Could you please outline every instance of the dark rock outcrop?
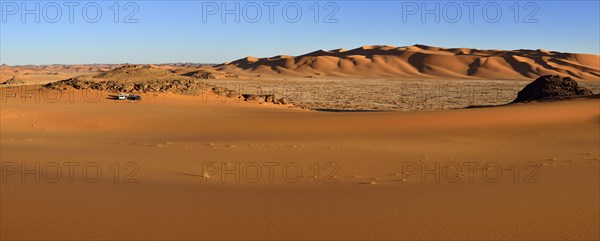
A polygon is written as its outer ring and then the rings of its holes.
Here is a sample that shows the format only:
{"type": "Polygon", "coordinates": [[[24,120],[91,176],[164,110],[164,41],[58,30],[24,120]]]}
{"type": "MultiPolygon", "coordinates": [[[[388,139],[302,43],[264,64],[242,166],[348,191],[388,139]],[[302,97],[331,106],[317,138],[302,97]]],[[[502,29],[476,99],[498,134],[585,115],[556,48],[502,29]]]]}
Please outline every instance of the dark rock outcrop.
{"type": "Polygon", "coordinates": [[[97,81],[82,80],[76,77],[71,79],[50,83],[45,85],[46,88],[58,90],[66,90],[69,88],[73,88],[81,90],[89,89],[119,93],[144,93],[153,92],[158,93],[163,92],[169,92],[177,94],[190,95],[198,95],[209,90],[218,95],[225,96],[231,98],[238,98],[248,102],[263,103],[269,103],[285,105],[291,104],[290,100],[286,97],[278,98],[273,94],[253,95],[255,94],[241,94],[233,90],[216,86],[211,86],[195,79],[165,80],[149,80],[137,83],[132,82],[106,81],[95,82],[97,81]]]}
{"type": "Polygon", "coordinates": [[[25,83],[24,81],[17,79],[13,76],[13,78],[2,83],[4,85],[24,85],[25,83]]]}
{"type": "Polygon", "coordinates": [[[590,96],[594,94],[589,89],[579,86],[575,80],[569,77],[561,77],[557,75],[546,75],[539,78],[526,86],[518,93],[517,98],[512,102],[515,103],[520,102],[543,101],[549,101],[567,98],[571,97],[590,96]]]}
{"type": "Polygon", "coordinates": [[[93,81],[83,80],[76,78],[55,82],[45,85],[48,88],[60,90],[65,90],[70,87],[77,89],[90,89],[113,92],[122,92],[127,93],[132,92],[136,93],[157,92],[170,92],[178,94],[191,95],[196,95],[204,91],[208,90],[208,86],[204,83],[192,80],[149,80],[138,83],[113,81],[112,80],[99,82],[93,81]]]}
{"type": "Polygon", "coordinates": [[[241,97],[244,101],[250,102],[261,103],[270,103],[284,105],[290,103],[288,99],[286,97],[278,98],[273,94],[258,95],[250,94],[242,94],[241,97]]]}
{"type": "Polygon", "coordinates": [[[233,78],[237,78],[238,76],[234,74],[230,74],[225,72],[214,71],[204,70],[197,70],[199,71],[194,71],[182,74],[184,76],[186,76],[199,79],[216,79],[233,78]]]}

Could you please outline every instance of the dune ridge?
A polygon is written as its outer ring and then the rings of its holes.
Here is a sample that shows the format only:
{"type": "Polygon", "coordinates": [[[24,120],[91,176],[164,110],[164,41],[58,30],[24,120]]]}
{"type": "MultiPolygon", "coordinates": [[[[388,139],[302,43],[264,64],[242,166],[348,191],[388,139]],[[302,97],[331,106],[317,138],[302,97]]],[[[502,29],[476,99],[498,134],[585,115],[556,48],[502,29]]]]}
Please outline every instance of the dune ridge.
{"type": "Polygon", "coordinates": [[[485,50],[465,48],[447,48],[419,45],[400,47],[381,45],[375,46],[365,46],[350,50],[338,49],[329,51],[320,50],[297,56],[282,55],[266,58],[248,57],[216,66],[217,70],[243,75],[287,75],[311,77],[323,76],[342,77],[363,77],[380,78],[399,77],[465,79],[534,79],[544,75],[559,75],[580,80],[600,80],[600,56],[591,54],[567,53],[557,52],[540,49],[536,50],[485,50]]]}

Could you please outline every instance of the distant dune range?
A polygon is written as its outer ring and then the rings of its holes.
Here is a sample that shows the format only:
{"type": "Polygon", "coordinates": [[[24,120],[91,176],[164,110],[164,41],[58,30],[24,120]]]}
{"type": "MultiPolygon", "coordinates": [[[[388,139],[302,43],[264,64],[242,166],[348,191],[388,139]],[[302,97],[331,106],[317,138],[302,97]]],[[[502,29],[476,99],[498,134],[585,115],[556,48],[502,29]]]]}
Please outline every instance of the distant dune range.
{"type": "Polygon", "coordinates": [[[169,79],[173,80],[182,78],[201,79],[251,79],[330,78],[418,80],[427,79],[482,80],[532,80],[544,75],[558,75],[586,81],[600,81],[600,55],[565,53],[543,50],[484,50],[464,48],[446,48],[418,45],[405,47],[383,46],[365,46],[350,50],[339,49],[327,51],[321,50],[298,56],[281,55],[268,58],[249,57],[221,64],[176,63],[148,65],[114,64],[64,65],[42,65],[0,66],[0,83],[46,83],[73,78],[88,79],[96,81],[107,80],[134,82],[156,79],[169,79]]]}
{"type": "Polygon", "coordinates": [[[79,76],[84,76],[88,77],[92,76],[103,77],[121,77],[129,79],[138,79],[159,77],[164,75],[163,71],[176,70],[184,71],[189,68],[195,69],[211,65],[203,64],[175,63],[170,64],[148,65],[112,64],[86,64],[70,65],[64,64],[42,65],[17,65],[19,66],[0,65],[0,83],[10,80],[18,82],[23,82],[27,84],[40,83],[48,83],[56,81],[63,80],[79,76]],[[141,67],[146,65],[148,71],[125,71],[128,69],[141,67]]]}
{"type": "Polygon", "coordinates": [[[231,62],[216,66],[217,70],[235,74],[242,76],[249,74],[260,75],[285,75],[311,77],[326,76],[343,77],[388,78],[398,77],[403,78],[483,79],[533,79],[543,75],[556,75],[567,76],[581,80],[600,80],[600,56],[591,54],[581,54],[565,53],[542,50],[483,50],[464,48],[444,48],[421,45],[414,45],[406,47],[382,46],[365,46],[350,50],[339,49],[328,51],[320,50],[295,57],[282,55],[269,58],[262,58],[248,57],[231,62]]]}

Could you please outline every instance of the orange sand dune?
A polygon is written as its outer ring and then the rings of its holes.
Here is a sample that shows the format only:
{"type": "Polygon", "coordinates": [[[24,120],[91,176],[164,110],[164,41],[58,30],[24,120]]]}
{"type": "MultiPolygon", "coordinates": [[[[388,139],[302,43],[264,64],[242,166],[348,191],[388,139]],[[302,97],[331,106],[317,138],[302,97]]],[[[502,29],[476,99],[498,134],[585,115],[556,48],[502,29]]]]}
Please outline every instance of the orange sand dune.
{"type": "Polygon", "coordinates": [[[464,48],[444,48],[421,45],[414,45],[405,47],[383,46],[365,46],[351,50],[338,49],[329,51],[320,50],[295,57],[282,55],[269,58],[248,57],[217,66],[218,70],[230,72],[242,75],[289,75],[314,77],[319,76],[350,77],[393,77],[483,79],[533,79],[543,75],[557,74],[583,80],[598,80],[600,76],[600,56],[589,54],[581,54],[554,52],[541,49],[537,50],[484,50],[464,48]]]}
{"type": "Polygon", "coordinates": [[[600,108],[598,98],[549,103],[515,104],[501,107],[421,112],[355,113],[330,113],[307,111],[268,104],[259,105],[211,96],[144,95],[144,101],[137,103],[113,101],[103,97],[91,102],[84,98],[84,92],[76,91],[55,102],[35,102],[31,99],[8,98],[0,110],[0,163],[3,167],[26,166],[30,174],[5,168],[0,190],[0,239],[45,240],[204,240],[208,239],[297,240],[599,240],[599,130],[600,108]],[[273,163],[277,165],[272,183],[263,167],[261,182],[253,183],[247,180],[256,176],[251,168],[248,174],[211,173],[204,182],[203,166],[207,163],[218,163],[231,170],[239,163],[244,165],[273,163]],[[424,165],[435,173],[424,176],[425,171],[407,175],[406,163],[424,165]],[[298,165],[301,175],[292,170],[288,175],[299,178],[297,182],[286,181],[282,167],[290,163],[298,165]],[[461,173],[450,167],[448,175],[440,175],[440,167],[453,164],[463,166],[461,173]],[[77,164],[71,182],[65,163],[77,164]],[[91,163],[97,166],[83,176],[83,167],[91,163]],[[466,171],[465,163],[477,163],[474,172],[466,171]],[[62,166],[62,178],[55,183],[57,166],[62,166]],[[485,181],[482,173],[487,173],[497,181],[485,181]],[[497,168],[485,168],[488,163],[495,163],[497,168]],[[462,178],[457,182],[448,181],[458,175],[462,178]],[[237,174],[242,176],[240,182],[234,182],[237,174]],[[495,179],[498,170],[502,175],[495,179]]]}
{"type": "Polygon", "coordinates": [[[114,68],[120,65],[103,64],[81,65],[60,65],[26,65],[16,66],[0,65],[0,83],[13,79],[21,81],[27,84],[34,84],[47,83],[83,75],[91,75],[95,74],[99,71],[106,71],[114,68]]]}

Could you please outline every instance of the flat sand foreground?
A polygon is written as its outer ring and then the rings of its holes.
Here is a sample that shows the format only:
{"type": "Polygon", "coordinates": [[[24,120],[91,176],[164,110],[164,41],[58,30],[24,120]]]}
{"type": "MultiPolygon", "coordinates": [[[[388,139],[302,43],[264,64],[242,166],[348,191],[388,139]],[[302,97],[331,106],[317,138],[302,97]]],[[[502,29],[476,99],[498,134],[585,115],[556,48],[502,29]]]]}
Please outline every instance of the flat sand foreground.
{"type": "Polygon", "coordinates": [[[600,102],[597,98],[548,103],[517,104],[499,107],[419,112],[347,113],[316,112],[268,104],[237,103],[214,96],[145,95],[140,103],[120,102],[103,98],[94,103],[86,102],[76,90],[73,101],[62,97],[57,103],[10,98],[1,104],[0,114],[2,181],[0,185],[0,239],[184,240],[188,239],[302,239],[483,240],[487,239],[550,240],[600,240],[600,102]]]}

